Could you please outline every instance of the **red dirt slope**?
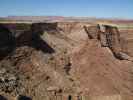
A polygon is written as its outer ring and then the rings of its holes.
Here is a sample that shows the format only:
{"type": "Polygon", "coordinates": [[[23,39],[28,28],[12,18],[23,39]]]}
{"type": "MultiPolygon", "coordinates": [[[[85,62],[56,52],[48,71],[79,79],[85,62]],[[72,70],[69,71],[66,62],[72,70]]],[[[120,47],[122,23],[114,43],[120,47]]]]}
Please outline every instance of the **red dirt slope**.
{"type": "Polygon", "coordinates": [[[85,90],[87,94],[92,95],[103,95],[124,94],[132,94],[133,90],[133,86],[132,88],[133,82],[132,78],[133,72],[131,62],[125,61],[121,61],[116,59],[108,48],[101,47],[101,46],[98,40],[90,40],[83,46],[78,48],[81,48],[73,54],[72,57],[72,62],[73,64],[71,74],[79,80],[79,82],[81,89],[83,89],[84,92],[85,90]]]}

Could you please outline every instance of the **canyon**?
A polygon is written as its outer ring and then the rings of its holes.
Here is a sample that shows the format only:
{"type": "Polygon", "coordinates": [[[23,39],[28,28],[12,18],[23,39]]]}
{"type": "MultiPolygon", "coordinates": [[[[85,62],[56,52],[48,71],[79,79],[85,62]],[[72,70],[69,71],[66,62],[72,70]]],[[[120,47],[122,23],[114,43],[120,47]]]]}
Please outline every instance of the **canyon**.
{"type": "Polygon", "coordinates": [[[75,22],[64,21],[60,22],[37,22],[27,23],[23,22],[19,23],[15,22],[14,23],[8,22],[4,23],[0,22],[0,88],[0,96],[1,100],[132,100],[133,98],[133,58],[133,33],[133,29],[128,29],[120,28],[118,24],[113,24],[94,22],[75,22]]]}

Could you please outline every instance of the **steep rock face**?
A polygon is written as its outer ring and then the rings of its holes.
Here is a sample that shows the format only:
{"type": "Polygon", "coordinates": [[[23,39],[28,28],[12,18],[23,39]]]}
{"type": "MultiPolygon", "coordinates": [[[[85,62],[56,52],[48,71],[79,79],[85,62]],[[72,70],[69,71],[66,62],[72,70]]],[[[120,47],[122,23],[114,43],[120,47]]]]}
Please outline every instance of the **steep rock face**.
{"type": "Polygon", "coordinates": [[[3,25],[5,28],[6,26],[6,30],[7,29],[16,37],[20,34],[24,32],[25,31],[30,30],[31,26],[31,24],[21,23],[2,23],[4,24],[0,24],[3,25]]]}
{"type": "Polygon", "coordinates": [[[110,26],[104,25],[105,29],[105,32],[101,33],[102,34],[101,38],[102,37],[101,41],[104,41],[102,43],[106,44],[104,45],[110,48],[116,57],[120,58],[119,55],[120,57],[119,53],[121,52],[120,37],[120,34],[117,28],[116,27],[112,27],[110,26]],[[104,39],[105,38],[107,39],[104,39]]]}
{"type": "Polygon", "coordinates": [[[15,40],[15,39],[11,32],[9,31],[11,30],[9,30],[5,27],[2,25],[0,25],[0,59],[7,55],[7,52],[11,52],[15,45],[14,46],[15,40]]]}
{"type": "MultiPolygon", "coordinates": [[[[121,39],[120,34],[120,33],[117,27],[113,26],[105,25],[92,25],[90,26],[84,26],[84,30],[85,30],[87,34],[89,39],[96,39],[100,41],[101,42],[101,46],[103,47],[107,47],[110,48],[116,58],[123,60],[131,60],[131,56],[130,58],[131,55],[127,55],[130,53],[128,53],[123,52],[122,48],[123,49],[127,48],[124,44],[126,43],[121,44],[123,43],[121,41],[125,42],[121,39]],[[124,45],[124,48],[123,46],[124,45]]],[[[131,50],[130,51],[131,53],[131,50]]]]}
{"type": "Polygon", "coordinates": [[[33,23],[31,27],[31,30],[36,33],[42,32],[41,33],[44,31],[53,32],[57,32],[58,28],[57,24],[58,25],[55,21],[55,23],[33,23]]]}
{"type": "MultiPolygon", "coordinates": [[[[8,55],[8,50],[11,51],[17,47],[26,45],[31,46],[35,48],[40,48],[38,47],[43,46],[41,44],[43,44],[42,41],[44,41],[39,37],[46,31],[50,33],[57,33],[58,31],[57,27],[57,23],[36,23],[30,24],[18,23],[14,24],[10,23],[5,23],[7,24],[0,24],[0,32],[1,38],[0,36],[1,41],[0,46],[1,46],[0,50],[1,50],[1,54],[5,54],[3,53],[2,52],[6,52],[8,55]],[[40,44],[41,45],[37,45],[36,42],[40,42],[42,43],[40,44]]],[[[46,43],[44,43],[45,44],[46,47],[46,43]]]]}
{"type": "Polygon", "coordinates": [[[132,57],[129,56],[132,56],[128,53],[127,52],[126,46],[125,45],[126,41],[125,41],[121,38],[120,33],[117,27],[106,25],[102,25],[104,26],[100,26],[100,30],[99,32],[100,36],[101,46],[105,47],[109,47],[113,53],[115,57],[121,60],[126,60],[133,61],[132,57]],[[125,51],[126,48],[126,53],[125,51]]]}

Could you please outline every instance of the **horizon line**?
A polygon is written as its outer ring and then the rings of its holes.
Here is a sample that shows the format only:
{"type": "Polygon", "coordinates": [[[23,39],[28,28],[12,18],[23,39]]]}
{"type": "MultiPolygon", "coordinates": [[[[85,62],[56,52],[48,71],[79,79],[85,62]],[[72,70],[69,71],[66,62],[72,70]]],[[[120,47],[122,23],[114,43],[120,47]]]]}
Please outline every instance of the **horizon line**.
{"type": "Polygon", "coordinates": [[[86,18],[99,19],[103,19],[108,20],[106,19],[115,20],[133,20],[133,18],[119,17],[103,17],[89,16],[71,16],[57,15],[9,15],[5,16],[0,16],[0,18],[5,18],[18,17],[58,17],[71,18],[71,17],[76,18],[86,18]]]}

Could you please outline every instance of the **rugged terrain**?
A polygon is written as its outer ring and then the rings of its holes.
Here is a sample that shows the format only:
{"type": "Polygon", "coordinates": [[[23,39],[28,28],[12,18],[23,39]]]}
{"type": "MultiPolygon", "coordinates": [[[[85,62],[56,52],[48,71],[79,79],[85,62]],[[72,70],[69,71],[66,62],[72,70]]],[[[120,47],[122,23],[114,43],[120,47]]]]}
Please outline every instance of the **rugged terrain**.
{"type": "Polygon", "coordinates": [[[29,23],[6,23],[8,22],[0,24],[0,84],[0,100],[65,100],[132,100],[133,98],[133,58],[132,33],[132,29],[124,28],[117,24],[116,25],[107,23],[102,24],[91,22],[51,22],[29,23]]]}

